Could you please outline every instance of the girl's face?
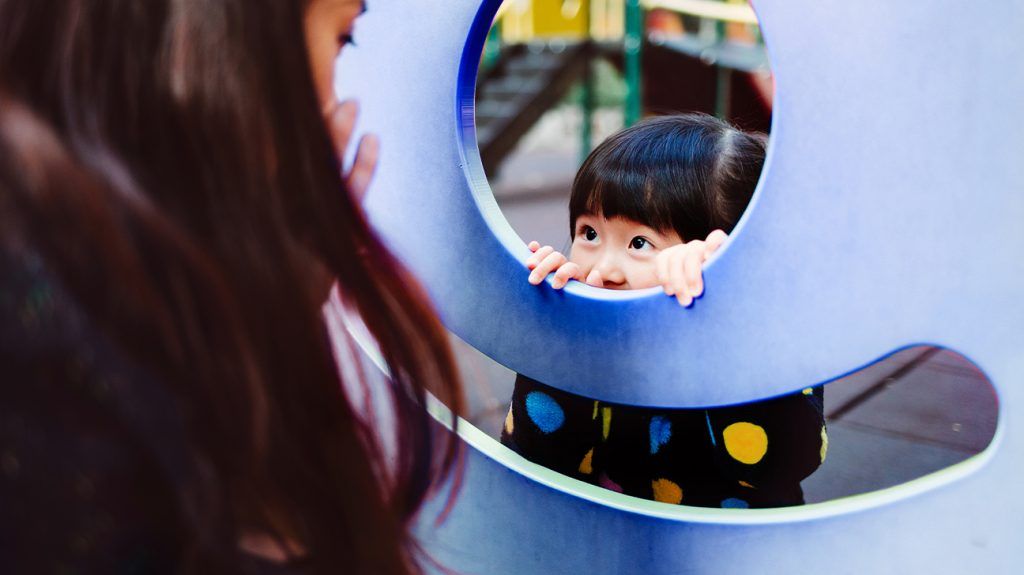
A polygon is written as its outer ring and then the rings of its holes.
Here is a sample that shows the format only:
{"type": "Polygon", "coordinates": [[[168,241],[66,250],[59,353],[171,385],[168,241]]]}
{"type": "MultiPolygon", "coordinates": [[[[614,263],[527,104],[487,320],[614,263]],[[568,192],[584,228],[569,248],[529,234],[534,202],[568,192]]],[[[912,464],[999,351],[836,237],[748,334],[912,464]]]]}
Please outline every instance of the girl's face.
{"type": "Polygon", "coordinates": [[[345,45],[352,43],[355,21],[365,10],[365,2],[361,0],[310,0],[305,13],[305,36],[315,83],[320,102],[324,108],[334,102],[333,77],[335,60],[345,45]]]}
{"type": "Polygon", "coordinates": [[[673,230],[659,232],[633,220],[617,217],[606,219],[600,214],[580,215],[577,220],[569,260],[580,266],[581,276],[588,279],[587,283],[610,289],[640,289],[658,286],[655,258],[660,251],[674,245],[683,244],[682,238],[673,230]],[[590,281],[599,275],[600,282],[590,281]]]}

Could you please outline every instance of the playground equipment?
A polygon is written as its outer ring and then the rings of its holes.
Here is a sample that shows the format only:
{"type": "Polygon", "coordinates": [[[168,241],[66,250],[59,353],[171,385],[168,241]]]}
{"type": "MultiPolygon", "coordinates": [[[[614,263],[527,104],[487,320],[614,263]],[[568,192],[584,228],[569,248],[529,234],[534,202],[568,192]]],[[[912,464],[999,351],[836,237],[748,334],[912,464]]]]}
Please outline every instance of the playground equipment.
{"type": "Polygon", "coordinates": [[[1000,396],[999,428],[987,451],[947,470],[880,492],[797,508],[770,510],[699,509],[638,500],[565,478],[525,461],[464,422],[458,430],[468,452],[463,488],[445,522],[434,524],[446,494],[427,507],[418,529],[429,552],[460,573],[908,573],[1014,573],[1021,564],[1024,505],[1015,488],[1024,463],[1022,326],[1024,322],[1024,264],[1015,252],[1024,244],[1024,144],[1024,74],[1017,72],[1024,57],[1024,3],[1004,2],[978,9],[959,1],[758,0],[755,4],[772,57],[777,89],[770,154],[755,199],[729,242],[706,270],[707,295],[684,311],[654,289],[621,294],[574,284],[560,292],[522,282],[527,249],[503,219],[484,178],[474,132],[474,91],[479,59],[498,0],[379,0],[361,24],[360,44],[339,62],[342,93],[363,101],[363,121],[385,141],[378,180],[366,203],[372,221],[403,260],[422,278],[449,328],[472,345],[514,370],[578,394],[627,404],[684,407],[718,405],[762,399],[831,380],[910,344],[933,343],[961,352],[986,372],[1000,396]]]}
{"type": "Polygon", "coordinates": [[[626,126],[640,119],[644,109],[704,111],[735,122],[748,129],[767,131],[771,107],[743,79],[755,72],[758,86],[769,86],[767,56],[752,9],[745,3],[725,3],[713,0],[511,0],[503,4],[485,42],[478,81],[476,117],[477,141],[486,174],[494,174],[498,165],[545,112],[562,99],[573,85],[580,85],[579,103],[582,113],[581,158],[592,150],[592,116],[595,106],[593,62],[604,59],[622,72],[625,93],[622,104],[626,126]],[[645,96],[642,68],[657,89],[645,96]],[[654,10],[655,16],[644,18],[643,10],[654,10]]]}

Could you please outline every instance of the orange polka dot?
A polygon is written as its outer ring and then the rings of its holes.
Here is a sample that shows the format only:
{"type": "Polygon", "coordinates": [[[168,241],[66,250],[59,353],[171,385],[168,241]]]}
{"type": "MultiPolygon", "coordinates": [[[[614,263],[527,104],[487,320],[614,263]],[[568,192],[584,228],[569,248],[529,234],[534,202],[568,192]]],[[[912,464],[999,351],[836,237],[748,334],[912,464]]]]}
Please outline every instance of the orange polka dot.
{"type": "Polygon", "coordinates": [[[673,504],[677,504],[681,503],[683,496],[682,488],[677,484],[667,479],[659,479],[652,482],[653,494],[656,501],[673,504]]]}
{"type": "Polygon", "coordinates": [[[757,488],[753,485],[745,481],[740,480],[739,482],[738,480],[738,484],[743,487],[752,489],[756,489],[757,488]]]}
{"type": "Polygon", "coordinates": [[[514,423],[512,406],[510,405],[504,424],[504,429],[507,434],[512,434],[514,429],[514,423]]]}
{"type": "Polygon", "coordinates": [[[767,452],[768,440],[765,430],[760,426],[747,422],[738,422],[727,427],[723,432],[723,436],[726,449],[730,456],[742,463],[750,465],[760,462],[767,452]]]}
{"type": "Polygon", "coordinates": [[[580,473],[586,474],[590,475],[593,471],[592,462],[594,451],[593,447],[591,450],[589,450],[579,465],[579,469],[580,473]]]}

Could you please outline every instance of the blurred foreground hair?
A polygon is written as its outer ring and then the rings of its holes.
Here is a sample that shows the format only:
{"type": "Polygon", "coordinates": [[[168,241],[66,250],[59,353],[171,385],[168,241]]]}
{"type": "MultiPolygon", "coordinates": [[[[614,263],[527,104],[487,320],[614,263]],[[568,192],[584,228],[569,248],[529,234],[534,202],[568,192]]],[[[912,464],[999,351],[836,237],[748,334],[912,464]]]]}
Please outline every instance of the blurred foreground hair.
{"type": "Polygon", "coordinates": [[[411,520],[433,484],[450,470],[457,454],[451,434],[437,432],[423,407],[427,389],[458,412],[462,408],[456,370],[444,333],[422,290],[375,236],[339,178],[339,166],[317,102],[302,32],[304,0],[0,0],[0,246],[26,246],[35,252],[100,330],[173,392],[182,412],[190,445],[189,482],[175,493],[183,572],[239,572],[238,538],[253,528],[304,548],[303,572],[418,573],[416,544],[409,533],[411,520]],[[322,314],[324,291],[311,288],[316,269],[337,279],[341,300],[358,312],[375,338],[391,371],[395,434],[375,429],[373,419],[356,411],[346,394],[322,314]],[[378,437],[394,435],[397,454],[386,459],[378,437]]]}

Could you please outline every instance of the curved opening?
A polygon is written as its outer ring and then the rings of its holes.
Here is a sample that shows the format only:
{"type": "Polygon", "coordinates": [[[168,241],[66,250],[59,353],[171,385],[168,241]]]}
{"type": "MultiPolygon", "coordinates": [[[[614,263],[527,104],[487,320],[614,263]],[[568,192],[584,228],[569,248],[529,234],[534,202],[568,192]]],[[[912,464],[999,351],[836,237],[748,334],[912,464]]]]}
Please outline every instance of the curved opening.
{"type": "MultiPolygon", "coordinates": [[[[824,460],[799,482],[804,504],[785,508],[794,512],[814,504],[839,504],[824,510],[807,511],[813,515],[868,507],[909,496],[956,480],[978,469],[992,449],[998,426],[999,406],[996,391],[984,373],[964,356],[952,350],[929,346],[916,346],[900,350],[860,370],[823,386],[823,414],[827,440],[809,446],[790,442],[797,449],[823,450],[824,460]]],[[[555,472],[529,459],[545,461],[531,453],[517,453],[499,444],[508,427],[509,401],[516,375],[456,340],[456,350],[470,393],[471,410],[466,419],[475,427],[475,448],[531,474],[534,478],[572,492],[570,476],[555,472]]],[[[621,504],[620,496],[574,473],[572,479],[589,483],[585,491],[591,499],[609,496],[621,504]]],[[[634,437],[634,449],[641,451],[650,449],[650,437],[634,437]]],[[[527,416],[516,418],[512,425],[541,429],[527,416]]],[[[712,506],[700,500],[701,516],[712,506]]],[[[763,514],[761,506],[755,503],[749,511],[763,514]]],[[[640,508],[649,510],[651,501],[645,501],[640,508]]],[[[639,498],[627,497],[624,501],[639,502],[639,498]]],[[[680,506],[693,510],[684,500],[680,506]]]]}
{"type": "MultiPolygon", "coordinates": [[[[773,90],[767,53],[755,15],[745,0],[676,2],[609,0],[491,0],[482,4],[467,43],[460,72],[459,105],[466,164],[478,206],[497,237],[517,257],[527,258],[524,244],[533,241],[547,245],[581,264],[580,281],[594,265],[573,244],[580,230],[570,228],[570,190],[584,159],[611,136],[650,118],[689,113],[705,113],[749,132],[770,133],[773,90]]],[[[692,194],[701,184],[672,186],[674,193],[657,194],[658,203],[621,211],[645,228],[621,230],[626,241],[614,240],[628,254],[634,234],[646,240],[635,244],[660,249],[679,241],[704,240],[708,230],[736,226],[759,181],[760,171],[728,188],[739,208],[716,220],[690,226],[674,224],[686,218],[683,195],[692,194]],[[653,217],[658,212],[669,211],[673,217],[653,217]],[[652,228],[665,236],[648,237],[652,228]]],[[[604,279],[601,286],[631,290],[612,299],[627,299],[659,292],[649,275],[624,284],[604,279]]],[[[693,148],[693,142],[676,142],[679,160],[717,152],[709,134],[706,150],[693,148]]],[[[604,299],[612,296],[570,281],[568,291],[604,299]]],[[[665,133],[649,134],[652,145],[670,141],[665,133]]],[[[627,203],[638,190],[626,187],[621,191],[627,203]]],[[[591,173],[603,178],[608,166],[598,166],[591,173]]],[[[651,158],[646,165],[673,165],[651,158]]],[[[694,174],[705,166],[689,166],[694,174]]]]}
{"type": "MultiPolygon", "coordinates": [[[[468,393],[468,410],[457,431],[470,447],[515,472],[564,493],[629,512],[677,520],[730,524],[757,524],[807,520],[873,508],[921,494],[969,476],[980,469],[994,454],[1003,430],[997,391],[985,373],[966,357],[952,350],[933,346],[915,346],[901,349],[857,371],[823,385],[823,412],[828,443],[816,446],[823,459],[818,467],[800,482],[805,504],[777,508],[740,508],[734,505],[694,506],[682,501],[674,505],[620,493],[583,478],[566,476],[543,466],[501,444],[501,436],[506,427],[515,374],[454,337],[452,343],[468,393]]],[[[386,376],[387,368],[371,337],[356,317],[343,313],[337,316],[345,330],[370,362],[386,376]]],[[[451,427],[451,412],[431,395],[428,408],[440,424],[451,427]]],[[[520,419],[520,428],[536,424],[520,419]]]]}

